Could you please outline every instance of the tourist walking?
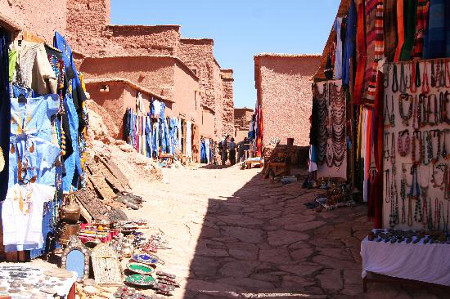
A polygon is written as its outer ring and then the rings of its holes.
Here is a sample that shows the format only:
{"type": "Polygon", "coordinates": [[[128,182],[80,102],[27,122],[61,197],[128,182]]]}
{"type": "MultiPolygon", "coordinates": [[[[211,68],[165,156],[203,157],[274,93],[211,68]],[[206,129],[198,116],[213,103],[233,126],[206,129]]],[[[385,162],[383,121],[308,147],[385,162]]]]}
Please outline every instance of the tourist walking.
{"type": "Polygon", "coordinates": [[[226,165],[226,162],[228,158],[227,152],[228,150],[228,140],[229,136],[227,135],[222,141],[222,147],[221,151],[222,165],[226,165]]]}
{"type": "Polygon", "coordinates": [[[231,139],[228,145],[229,149],[229,158],[231,166],[236,164],[236,143],[234,142],[234,138],[231,138],[231,139]]]}

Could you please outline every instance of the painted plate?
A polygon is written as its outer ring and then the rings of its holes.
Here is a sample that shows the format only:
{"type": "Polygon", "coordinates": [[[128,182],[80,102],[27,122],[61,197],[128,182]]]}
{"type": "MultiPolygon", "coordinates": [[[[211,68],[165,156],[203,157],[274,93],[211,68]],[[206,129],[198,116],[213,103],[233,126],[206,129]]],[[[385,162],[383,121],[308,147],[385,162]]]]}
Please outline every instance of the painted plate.
{"type": "Polygon", "coordinates": [[[154,272],[154,268],[151,267],[145,264],[139,263],[128,263],[127,265],[127,269],[132,272],[139,274],[146,274],[148,275],[154,272]]]}
{"type": "Polygon", "coordinates": [[[133,274],[126,277],[125,280],[126,283],[138,286],[154,286],[156,283],[156,279],[149,275],[133,274]]]}
{"type": "Polygon", "coordinates": [[[136,262],[140,263],[153,265],[159,262],[159,260],[157,256],[149,254],[145,254],[141,253],[142,254],[137,254],[133,255],[133,260],[136,262]]]}

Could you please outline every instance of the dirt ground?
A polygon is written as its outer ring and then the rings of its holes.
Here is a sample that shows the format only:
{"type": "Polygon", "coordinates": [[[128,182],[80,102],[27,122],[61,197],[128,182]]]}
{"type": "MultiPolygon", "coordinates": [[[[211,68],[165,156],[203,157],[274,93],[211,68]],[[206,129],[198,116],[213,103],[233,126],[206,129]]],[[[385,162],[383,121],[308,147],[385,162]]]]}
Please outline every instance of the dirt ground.
{"type": "Polygon", "coordinates": [[[236,166],[222,169],[164,169],[164,182],[145,183],[145,179],[133,181],[133,191],[148,200],[140,211],[128,211],[130,217],[149,219],[154,230],[159,230],[165,234],[172,248],[157,253],[165,262],[161,269],[177,274],[183,286],[174,293],[174,298],[290,298],[310,296],[314,298],[429,298],[444,297],[435,289],[410,288],[374,283],[368,285],[368,292],[363,294],[361,274],[360,243],[372,226],[366,216],[367,207],[363,205],[320,213],[307,209],[304,203],[312,201],[320,191],[301,189],[301,182],[284,185],[263,180],[259,174],[259,169],[241,170],[236,166]]]}

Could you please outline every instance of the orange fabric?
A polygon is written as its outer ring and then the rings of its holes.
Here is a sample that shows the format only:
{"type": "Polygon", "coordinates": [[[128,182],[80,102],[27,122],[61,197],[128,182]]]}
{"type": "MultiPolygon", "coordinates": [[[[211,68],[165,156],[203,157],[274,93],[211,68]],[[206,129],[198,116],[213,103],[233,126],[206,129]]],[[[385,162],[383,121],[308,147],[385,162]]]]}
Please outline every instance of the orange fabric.
{"type": "Polygon", "coordinates": [[[398,42],[397,47],[394,58],[394,62],[398,62],[401,54],[402,49],[404,42],[404,0],[397,0],[397,30],[398,42]]]}

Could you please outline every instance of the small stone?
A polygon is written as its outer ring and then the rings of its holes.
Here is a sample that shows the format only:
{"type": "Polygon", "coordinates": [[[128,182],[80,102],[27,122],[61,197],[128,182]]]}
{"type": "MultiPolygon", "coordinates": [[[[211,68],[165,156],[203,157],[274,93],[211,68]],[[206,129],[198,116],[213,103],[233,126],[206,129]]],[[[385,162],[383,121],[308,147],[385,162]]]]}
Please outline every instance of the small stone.
{"type": "Polygon", "coordinates": [[[224,228],[223,226],[223,236],[229,236],[234,237],[238,239],[243,242],[252,243],[261,243],[263,240],[262,231],[257,229],[252,229],[248,228],[238,227],[225,226],[224,228]]]}
{"type": "Polygon", "coordinates": [[[237,259],[246,260],[254,260],[257,258],[258,252],[258,248],[255,244],[236,242],[238,243],[229,243],[227,244],[229,255],[237,259]]]}

